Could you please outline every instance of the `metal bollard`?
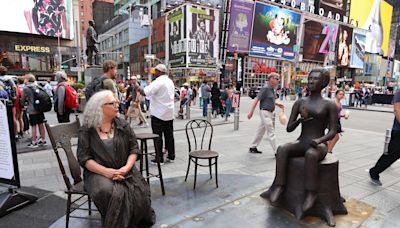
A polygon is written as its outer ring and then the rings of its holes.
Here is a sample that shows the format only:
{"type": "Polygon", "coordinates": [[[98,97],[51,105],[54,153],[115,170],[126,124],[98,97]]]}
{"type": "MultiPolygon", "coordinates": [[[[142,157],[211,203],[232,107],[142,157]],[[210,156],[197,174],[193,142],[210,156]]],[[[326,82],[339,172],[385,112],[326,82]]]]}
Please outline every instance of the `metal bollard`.
{"type": "Polygon", "coordinates": [[[239,130],[239,115],[240,117],[239,107],[237,107],[236,109],[235,107],[234,118],[234,130],[239,130]]]}
{"type": "Polygon", "coordinates": [[[186,119],[190,119],[190,102],[192,101],[188,101],[186,104],[186,119]]]}
{"type": "Polygon", "coordinates": [[[383,153],[384,155],[388,155],[388,147],[391,137],[391,129],[387,129],[386,131],[384,145],[384,149],[383,153]]]}
{"type": "Polygon", "coordinates": [[[212,120],[211,116],[212,118],[212,109],[209,105],[207,108],[207,119],[211,124],[211,118],[212,120]]]}

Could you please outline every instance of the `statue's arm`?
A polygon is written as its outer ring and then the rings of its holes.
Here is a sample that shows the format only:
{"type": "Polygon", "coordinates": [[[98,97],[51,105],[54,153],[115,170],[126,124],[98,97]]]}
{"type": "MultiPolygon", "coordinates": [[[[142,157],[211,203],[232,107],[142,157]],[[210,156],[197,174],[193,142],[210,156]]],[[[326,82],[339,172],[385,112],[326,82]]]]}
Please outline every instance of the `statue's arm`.
{"type": "Polygon", "coordinates": [[[313,140],[314,142],[314,144],[319,144],[324,143],[334,138],[337,132],[338,116],[337,117],[336,105],[332,102],[330,102],[328,106],[329,114],[329,126],[328,133],[322,137],[313,140]]]}
{"type": "Polygon", "coordinates": [[[291,114],[287,125],[287,132],[291,132],[294,131],[301,122],[301,119],[297,119],[297,117],[300,111],[299,110],[300,104],[300,100],[296,101],[292,108],[291,114]]]}

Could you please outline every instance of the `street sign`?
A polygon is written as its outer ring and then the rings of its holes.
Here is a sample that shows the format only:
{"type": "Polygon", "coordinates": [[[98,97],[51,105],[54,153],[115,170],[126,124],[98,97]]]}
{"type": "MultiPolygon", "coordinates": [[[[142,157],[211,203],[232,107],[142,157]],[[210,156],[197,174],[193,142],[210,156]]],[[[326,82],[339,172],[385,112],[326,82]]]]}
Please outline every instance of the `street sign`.
{"type": "Polygon", "coordinates": [[[84,71],[82,67],[71,67],[70,70],[72,72],[83,72],[84,71]]]}
{"type": "Polygon", "coordinates": [[[70,67],[67,65],[63,65],[65,64],[61,65],[61,69],[68,69],[70,67]]]}

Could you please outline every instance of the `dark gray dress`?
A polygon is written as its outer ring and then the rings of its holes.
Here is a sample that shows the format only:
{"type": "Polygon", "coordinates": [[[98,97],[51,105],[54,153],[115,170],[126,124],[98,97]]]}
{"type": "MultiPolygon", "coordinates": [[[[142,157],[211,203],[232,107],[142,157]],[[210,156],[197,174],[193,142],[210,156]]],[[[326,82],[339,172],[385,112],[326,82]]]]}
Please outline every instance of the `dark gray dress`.
{"type": "Polygon", "coordinates": [[[92,159],[98,163],[108,168],[118,169],[125,165],[130,154],[138,154],[138,160],[140,159],[140,155],[135,134],[126,122],[119,118],[114,119],[115,130],[113,139],[107,140],[101,140],[95,129],[91,128],[82,127],[79,133],[78,150],[78,159],[81,165],[84,169],[84,182],[85,188],[89,193],[101,214],[103,227],[149,227],[155,223],[155,216],[154,211],[151,207],[150,190],[148,185],[135,166],[125,177],[127,178],[122,181],[114,181],[103,176],[89,171],[84,166],[87,160],[92,159]]]}

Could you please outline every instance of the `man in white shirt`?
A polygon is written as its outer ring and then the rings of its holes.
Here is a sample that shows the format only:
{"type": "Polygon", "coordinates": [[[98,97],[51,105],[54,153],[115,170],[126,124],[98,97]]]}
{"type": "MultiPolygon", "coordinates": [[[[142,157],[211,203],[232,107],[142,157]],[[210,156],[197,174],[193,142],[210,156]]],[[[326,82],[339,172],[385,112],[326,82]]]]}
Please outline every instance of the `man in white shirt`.
{"type": "MultiPolygon", "coordinates": [[[[175,158],[175,148],[173,132],[174,106],[174,84],[172,80],[168,77],[167,72],[167,67],[163,64],[158,64],[155,68],[156,74],[155,72],[156,79],[143,89],[139,87],[139,91],[144,95],[150,98],[150,109],[152,130],[154,134],[158,134],[160,136],[156,144],[156,151],[157,151],[160,163],[164,162],[162,151],[163,146],[162,135],[164,135],[165,143],[168,154],[167,162],[173,162],[175,158]]],[[[155,160],[151,161],[155,163],[155,160]]]]}

